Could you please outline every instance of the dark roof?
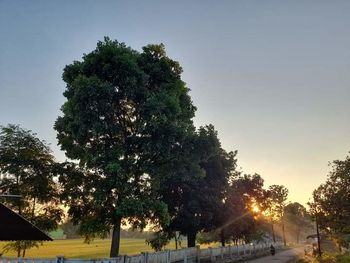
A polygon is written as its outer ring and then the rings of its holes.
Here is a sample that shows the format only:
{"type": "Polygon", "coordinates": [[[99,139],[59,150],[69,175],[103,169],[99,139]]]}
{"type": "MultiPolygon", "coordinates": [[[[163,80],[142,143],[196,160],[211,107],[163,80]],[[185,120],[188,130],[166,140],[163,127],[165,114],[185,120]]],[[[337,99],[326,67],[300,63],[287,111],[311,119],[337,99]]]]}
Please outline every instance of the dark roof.
{"type": "Polygon", "coordinates": [[[28,221],[27,220],[4,205],[0,203],[0,240],[4,241],[25,240],[32,240],[49,241],[53,241],[50,237],[28,221]]]}

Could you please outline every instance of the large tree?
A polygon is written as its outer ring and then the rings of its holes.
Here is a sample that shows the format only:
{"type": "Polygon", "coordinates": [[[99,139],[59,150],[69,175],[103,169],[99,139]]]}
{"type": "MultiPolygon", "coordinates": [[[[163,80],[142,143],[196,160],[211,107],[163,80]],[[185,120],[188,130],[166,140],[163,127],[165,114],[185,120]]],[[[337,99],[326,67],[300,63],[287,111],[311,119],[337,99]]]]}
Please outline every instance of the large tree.
{"type": "MultiPolygon", "coordinates": [[[[57,165],[49,147],[45,142],[37,138],[36,134],[29,130],[23,129],[15,125],[9,125],[7,126],[0,126],[0,175],[4,177],[0,182],[0,188],[3,192],[21,196],[21,198],[7,198],[3,200],[5,204],[20,214],[36,226],[45,231],[56,229],[60,220],[63,215],[63,210],[59,207],[58,188],[55,179],[57,172],[57,165]]],[[[39,245],[37,241],[16,241],[6,245],[5,250],[16,250],[18,256],[25,256],[26,249],[39,245]]]]}
{"type": "Polygon", "coordinates": [[[181,79],[182,69],[177,62],[167,57],[163,45],[148,45],[140,52],[134,50],[122,43],[105,38],[103,42],[98,42],[96,50],[83,56],[83,60],[64,67],[63,79],[67,85],[64,95],[67,100],[62,107],[63,115],[57,119],[55,126],[59,143],[69,158],[79,161],[80,168],[71,177],[68,171],[61,181],[66,187],[66,200],[69,207],[69,213],[75,222],[80,224],[81,233],[87,237],[96,235],[104,236],[112,227],[113,231],[110,257],[117,256],[119,252],[120,232],[120,225],[126,220],[135,227],[145,227],[147,218],[156,223],[164,223],[167,219],[166,205],[155,194],[159,185],[159,178],[169,173],[170,165],[176,158],[175,154],[182,145],[183,138],[194,130],[192,120],[195,110],[188,93],[188,89],[181,79]]]}
{"type": "Polygon", "coordinates": [[[189,247],[195,246],[196,236],[199,231],[209,231],[218,227],[221,222],[218,215],[224,208],[224,202],[223,202],[230,177],[234,176],[236,165],[236,152],[227,152],[222,148],[213,125],[200,127],[197,132],[188,137],[181,150],[175,164],[177,168],[174,173],[161,180],[160,194],[164,202],[168,204],[169,210],[171,217],[171,224],[163,230],[173,233],[178,231],[187,237],[189,247]]]}
{"type": "Polygon", "coordinates": [[[313,196],[314,201],[311,205],[313,214],[317,221],[317,223],[323,231],[327,232],[338,241],[339,247],[344,246],[349,247],[350,243],[350,228],[349,224],[350,220],[350,158],[349,156],[342,160],[337,160],[332,162],[332,169],[329,174],[326,182],[322,184],[314,191],[313,196]]]}

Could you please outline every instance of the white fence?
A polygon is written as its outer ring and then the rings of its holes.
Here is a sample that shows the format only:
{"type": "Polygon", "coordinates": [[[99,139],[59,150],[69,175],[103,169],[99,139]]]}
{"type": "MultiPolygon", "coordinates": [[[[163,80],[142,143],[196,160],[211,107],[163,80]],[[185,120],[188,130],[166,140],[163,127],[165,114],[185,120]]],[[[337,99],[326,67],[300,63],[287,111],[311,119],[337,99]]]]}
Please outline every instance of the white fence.
{"type": "MultiPolygon", "coordinates": [[[[116,258],[76,259],[66,258],[62,256],[58,256],[55,258],[14,258],[0,257],[0,263],[173,263],[210,262],[223,262],[239,260],[245,258],[249,258],[254,257],[268,253],[270,248],[271,243],[261,243],[259,244],[249,244],[237,246],[231,246],[201,249],[198,247],[181,249],[179,250],[169,250],[151,253],[146,252],[139,255],[127,256],[120,256],[116,258]]],[[[280,243],[275,243],[274,246],[277,250],[282,246],[280,243]]]]}

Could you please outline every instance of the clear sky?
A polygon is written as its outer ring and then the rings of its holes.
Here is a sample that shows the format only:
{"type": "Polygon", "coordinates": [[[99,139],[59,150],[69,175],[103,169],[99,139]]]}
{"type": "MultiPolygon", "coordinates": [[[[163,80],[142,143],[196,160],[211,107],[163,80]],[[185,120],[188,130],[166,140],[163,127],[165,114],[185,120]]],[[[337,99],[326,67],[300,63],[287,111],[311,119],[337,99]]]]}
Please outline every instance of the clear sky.
{"type": "Polygon", "coordinates": [[[238,150],[239,166],[247,173],[257,172],[263,176],[267,184],[283,184],[289,188],[291,201],[307,202],[313,190],[326,179],[329,161],[345,157],[350,149],[350,1],[310,1],[306,0],[274,1],[232,1],[178,1],[87,1],[38,1],[0,0],[0,124],[14,123],[37,132],[39,137],[49,142],[58,160],[65,160],[64,154],[59,150],[53,125],[64,99],[62,93],[66,87],[61,77],[64,66],[93,50],[97,42],[107,36],[124,42],[137,50],[149,43],[164,43],[169,56],[179,61],[184,70],[183,77],[190,89],[194,103],[198,108],[195,120],[197,126],[212,123],[217,129],[224,148],[228,150],[238,150]]]}

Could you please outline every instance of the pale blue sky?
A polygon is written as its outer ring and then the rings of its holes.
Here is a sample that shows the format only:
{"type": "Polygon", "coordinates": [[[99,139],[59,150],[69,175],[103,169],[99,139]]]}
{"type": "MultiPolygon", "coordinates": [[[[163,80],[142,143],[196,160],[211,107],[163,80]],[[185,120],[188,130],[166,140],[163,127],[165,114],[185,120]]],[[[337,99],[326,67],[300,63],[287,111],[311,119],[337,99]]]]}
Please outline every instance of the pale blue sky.
{"type": "Polygon", "coordinates": [[[64,100],[62,93],[66,87],[60,77],[65,65],[81,58],[82,54],[90,52],[105,35],[122,41],[136,49],[150,43],[164,43],[169,56],[179,61],[184,70],[183,78],[191,90],[191,97],[198,108],[195,125],[213,123],[218,130],[224,149],[238,151],[239,164],[245,172],[261,174],[268,184],[284,184],[290,189],[290,200],[306,203],[313,189],[326,179],[329,161],[345,157],[350,148],[350,1],[312,1],[302,0],[280,1],[231,1],[72,1],[32,1],[0,0],[0,124],[14,123],[37,132],[39,137],[50,142],[55,154],[59,160],[63,160],[65,155],[58,150],[53,123],[60,113],[59,109],[64,100]]]}

